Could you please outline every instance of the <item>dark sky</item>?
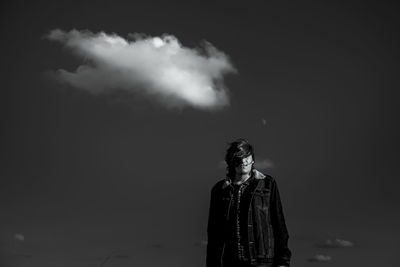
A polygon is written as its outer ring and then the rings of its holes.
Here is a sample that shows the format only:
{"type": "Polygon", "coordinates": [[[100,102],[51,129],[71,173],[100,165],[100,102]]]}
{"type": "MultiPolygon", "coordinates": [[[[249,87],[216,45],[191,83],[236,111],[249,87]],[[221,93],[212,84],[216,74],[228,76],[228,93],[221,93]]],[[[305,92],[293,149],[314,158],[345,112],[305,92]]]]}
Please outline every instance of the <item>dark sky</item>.
{"type": "Polygon", "coordinates": [[[317,254],[332,256],[326,266],[399,266],[400,262],[396,254],[400,235],[398,154],[399,148],[399,22],[397,6],[386,1],[256,1],[252,2],[174,1],[36,1],[9,1],[1,4],[1,100],[0,243],[2,266],[97,266],[111,254],[104,266],[204,266],[207,215],[210,187],[226,174],[221,164],[227,143],[239,137],[245,137],[255,146],[256,161],[269,160],[274,165],[262,171],[275,177],[280,189],[291,239],[289,244],[293,252],[293,266],[320,265],[307,260],[317,254]],[[136,32],[157,36],[168,33],[177,37],[184,46],[193,47],[206,40],[228,55],[238,72],[226,76],[225,83],[230,95],[230,105],[222,110],[207,111],[186,107],[181,110],[166,108],[148,99],[126,94],[93,94],[57,83],[47,78],[45,72],[62,68],[72,71],[83,62],[61,46],[44,38],[49,31],[57,28],[67,31],[74,29],[115,33],[123,37],[136,32]],[[335,249],[317,247],[327,239],[344,239],[352,242],[355,246],[335,249]]]}

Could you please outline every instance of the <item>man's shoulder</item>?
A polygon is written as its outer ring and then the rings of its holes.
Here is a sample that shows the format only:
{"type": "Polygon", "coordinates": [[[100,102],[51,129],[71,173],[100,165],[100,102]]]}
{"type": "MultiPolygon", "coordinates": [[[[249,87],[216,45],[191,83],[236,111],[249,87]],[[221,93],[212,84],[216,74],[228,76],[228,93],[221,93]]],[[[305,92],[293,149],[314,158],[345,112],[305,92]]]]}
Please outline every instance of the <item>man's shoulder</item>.
{"type": "Polygon", "coordinates": [[[264,173],[261,172],[257,170],[254,171],[255,180],[258,180],[262,182],[263,185],[264,183],[264,187],[270,187],[275,181],[275,180],[271,175],[264,173]]]}
{"type": "Polygon", "coordinates": [[[229,184],[229,182],[227,178],[223,178],[225,179],[222,179],[218,181],[213,185],[212,190],[217,190],[221,189],[227,184],[229,184]]]}
{"type": "Polygon", "coordinates": [[[265,174],[265,181],[270,182],[274,182],[275,181],[274,177],[270,176],[272,175],[265,174]]]}

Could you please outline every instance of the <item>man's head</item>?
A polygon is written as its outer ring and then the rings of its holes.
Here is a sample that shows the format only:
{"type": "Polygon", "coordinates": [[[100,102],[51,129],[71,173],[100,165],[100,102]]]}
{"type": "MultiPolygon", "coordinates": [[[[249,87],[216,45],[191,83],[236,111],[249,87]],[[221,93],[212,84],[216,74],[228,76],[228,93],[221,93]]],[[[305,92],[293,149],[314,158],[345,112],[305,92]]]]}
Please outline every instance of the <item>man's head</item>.
{"type": "Polygon", "coordinates": [[[246,174],[251,172],[253,168],[255,158],[254,154],[254,150],[251,144],[249,144],[246,139],[240,138],[230,143],[228,148],[226,152],[225,159],[227,166],[228,176],[232,178],[237,174],[246,174]]]}

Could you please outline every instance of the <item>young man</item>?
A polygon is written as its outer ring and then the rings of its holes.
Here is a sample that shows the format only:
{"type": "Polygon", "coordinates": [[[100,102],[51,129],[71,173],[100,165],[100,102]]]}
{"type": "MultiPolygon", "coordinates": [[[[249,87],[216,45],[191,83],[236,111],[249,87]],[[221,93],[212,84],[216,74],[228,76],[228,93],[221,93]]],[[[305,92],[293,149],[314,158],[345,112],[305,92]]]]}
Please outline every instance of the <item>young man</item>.
{"type": "Polygon", "coordinates": [[[255,158],[253,148],[246,140],[241,138],[231,143],[226,153],[225,160],[227,164],[227,177],[215,184],[211,191],[211,197],[207,230],[208,234],[207,257],[207,267],[248,267],[252,266],[267,267],[290,266],[291,252],[288,246],[288,235],[278,189],[276,182],[271,176],[263,174],[253,167],[255,158]]]}

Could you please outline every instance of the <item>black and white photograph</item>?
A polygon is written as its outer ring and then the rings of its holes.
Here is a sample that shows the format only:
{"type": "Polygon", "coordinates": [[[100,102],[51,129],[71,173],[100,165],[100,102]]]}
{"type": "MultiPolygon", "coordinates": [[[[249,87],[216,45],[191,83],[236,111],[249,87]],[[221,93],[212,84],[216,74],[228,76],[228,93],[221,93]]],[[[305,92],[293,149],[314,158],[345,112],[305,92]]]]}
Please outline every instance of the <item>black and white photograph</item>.
{"type": "Polygon", "coordinates": [[[399,169],[400,133],[400,75],[400,7],[395,1],[232,1],[152,0],[110,1],[40,0],[36,1],[6,0],[0,3],[0,49],[1,53],[0,119],[0,267],[356,267],[400,267],[400,173],[399,169]]]}

